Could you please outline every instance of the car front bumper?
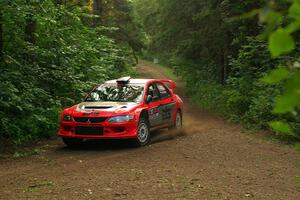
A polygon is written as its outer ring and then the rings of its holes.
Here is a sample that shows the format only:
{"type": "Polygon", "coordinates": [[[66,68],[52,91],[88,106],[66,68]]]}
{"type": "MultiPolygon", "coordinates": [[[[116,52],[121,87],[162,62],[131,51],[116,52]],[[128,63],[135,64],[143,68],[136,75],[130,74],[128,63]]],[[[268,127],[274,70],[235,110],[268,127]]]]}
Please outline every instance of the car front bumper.
{"type": "Polygon", "coordinates": [[[63,137],[71,138],[88,139],[124,139],[137,138],[137,134],[138,122],[134,121],[129,121],[131,122],[121,123],[112,123],[106,122],[94,124],[81,123],[75,122],[62,122],[59,129],[58,134],[58,136],[63,137]]]}

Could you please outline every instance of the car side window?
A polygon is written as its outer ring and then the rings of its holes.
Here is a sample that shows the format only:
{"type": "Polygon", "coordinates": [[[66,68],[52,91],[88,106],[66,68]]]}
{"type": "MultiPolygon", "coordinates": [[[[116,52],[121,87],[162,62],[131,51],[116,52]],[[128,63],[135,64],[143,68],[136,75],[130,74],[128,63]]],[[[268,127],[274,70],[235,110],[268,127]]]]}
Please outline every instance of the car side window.
{"type": "Polygon", "coordinates": [[[168,88],[161,83],[157,82],[159,83],[156,83],[156,85],[157,87],[161,98],[163,99],[167,98],[171,96],[171,94],[168,88]]]}
{"type": "Polygon", "coordinates": [[[159,99],[159,94],[157,88],[152,84],[148,86],[147,95],[151,95],[152,97],[152,101],[155,101],[159,99]]]}

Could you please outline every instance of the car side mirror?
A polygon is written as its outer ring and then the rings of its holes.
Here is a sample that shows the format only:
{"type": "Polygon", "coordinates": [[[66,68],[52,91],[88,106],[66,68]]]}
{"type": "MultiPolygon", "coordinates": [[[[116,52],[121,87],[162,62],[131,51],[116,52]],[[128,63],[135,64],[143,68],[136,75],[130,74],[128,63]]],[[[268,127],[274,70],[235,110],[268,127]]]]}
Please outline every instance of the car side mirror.
{"type": "Polygon", "coordinates": [[[152,100],[153,99],[151,95],[147,95],[146,102],[148,105],[152,100]]]}

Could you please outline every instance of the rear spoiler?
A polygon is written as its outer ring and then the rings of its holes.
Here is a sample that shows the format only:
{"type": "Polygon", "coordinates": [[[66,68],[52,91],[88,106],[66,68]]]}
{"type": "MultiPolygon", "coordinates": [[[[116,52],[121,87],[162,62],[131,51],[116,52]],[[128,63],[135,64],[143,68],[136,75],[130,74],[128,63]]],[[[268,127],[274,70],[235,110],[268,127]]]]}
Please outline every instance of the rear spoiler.
{"type": "Polygon", "coordinates": [[[168,87],[174,91],[174,90],[176,87],[176,85],[174,81],[166,79],[161,79],[163,80],[158,80],[166,84],[168,87]],[[171,88],[170,87],[171,85],[171,88]]]}

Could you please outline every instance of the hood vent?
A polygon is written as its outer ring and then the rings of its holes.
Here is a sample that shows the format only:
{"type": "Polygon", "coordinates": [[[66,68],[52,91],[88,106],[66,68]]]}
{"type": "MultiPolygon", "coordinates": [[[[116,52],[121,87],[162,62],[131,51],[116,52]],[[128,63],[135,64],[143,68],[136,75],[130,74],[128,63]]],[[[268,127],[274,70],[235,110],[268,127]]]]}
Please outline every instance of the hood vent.
{"type": "Polygon", "coordinates": [[[113,107],[111,106],[86,106],[82,108],[85,109],[90,109],[97,110],[100,109],[98,110],[104,109],[108,109],[113,107]]]}

